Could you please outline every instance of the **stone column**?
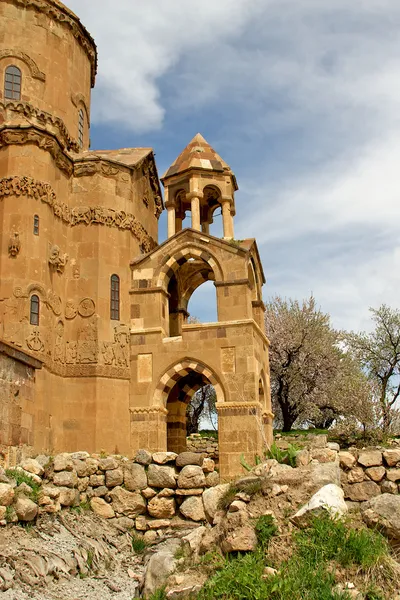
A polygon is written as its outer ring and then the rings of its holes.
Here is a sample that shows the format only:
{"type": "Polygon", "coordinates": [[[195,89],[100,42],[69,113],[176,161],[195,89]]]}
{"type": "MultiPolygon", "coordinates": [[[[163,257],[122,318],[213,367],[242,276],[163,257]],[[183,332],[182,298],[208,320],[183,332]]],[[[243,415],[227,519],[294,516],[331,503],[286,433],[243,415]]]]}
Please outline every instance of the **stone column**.
{"type": "Polygon", "coordinates": [[[202,225],[202,232],[206,234],[209,234],[209,223],[207,222],[203,222],[202,225]]]}
{"type": "Polygon", "coordinates": [[[186,199],[191,202],[191,208],[192,228],[198,231],[201,231],[200,208],[200,201],[203,197],[203,193],[198,190],[194,190],[186,195],[186,199]]]}
{"type": "Polygon", "coordinates": [[[175,234],[176,230],[176,222],[175,203],[171,202],[170,202],[166,205],[167,211],[167,226],[168,238],[170,238],[175,234]]]}
{"type": "Polygon", "coordinates": [[[182,214],[176,213],[175,214],[175,229],[176,233],[182,230],[182,223],[183,219],[182,214]]]}
{"type": "Polygon", "coordinates": [[[221,201],[222,209],[223,223],[224,239],[234,239],[233,218],[231,212],[231,197],[222,197],[221,201]]]}

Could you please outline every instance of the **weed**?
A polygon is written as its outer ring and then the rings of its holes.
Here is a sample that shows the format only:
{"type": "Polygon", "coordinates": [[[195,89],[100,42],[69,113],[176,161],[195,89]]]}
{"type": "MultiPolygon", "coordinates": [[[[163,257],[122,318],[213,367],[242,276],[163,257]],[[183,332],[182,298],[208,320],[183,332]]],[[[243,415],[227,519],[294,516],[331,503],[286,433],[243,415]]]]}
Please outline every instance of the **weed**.
{"type": "Polygon", "coordinates": [[[239,490],[238,489],[234,484],[231,484],[229,488],[226,491],[221,497],[219,500],[218,505],[218,509],[223,510],[227,510],[234,499],[239,490]]]}
{"type": "Polygon", "coordinates": [[[258,493],[262,492],[262,483],[260,479],[256,479],[252,481],[245,481],[236,486],[238,491],[243,492],[249,495],[249,496],[253,496],[258,493]]]}
{"type": "Polygon", "coordinates": [[[224,568],[226,561],[224,557],[219,552],[215,551],[209,551],[200,558],[200,567],[208,573],[213,573],[220,570],[224,568]]]}
{"type": "Polygon", "coordinates": [[[298,452],[298,448],[293,444],[289,444],[287,449],[283,450],[277,446],[278,445],[274,442],[266,453],[266,458],[275,459],[279,463],[284,464],[288,464],[293,467],[295,467],[296,463],[295,459],[298,452]]]}
{"type": "Polygon", "coordinates": [[[182,558],[186,558],[186,554],[184,549],[181,545],[176,551],[174,555],[174,557],[176,560],[180,560],[182,558]]]}
{"type": "Polygon", "coordinates": [[[262,515],[256,520],[255,530],[259,544],[263,550],[267,549],[270,539],[277,533],[278,529],[271,515],[262,515]]]}
{"type": "Polygon", "coordinates": [[[15,512],[11,505],[6,507],[5,519],[7,523],[11,523],[14,517],[15,512]]]}
{"type": "Polygon", "coordinates": [[[138,536],[134,534],[132,534],[132,549],[135,553],[139,554],[143,554],[147,547],[146,541],[141,537],[138,536]]]}
{"type": "Polygon", "coordinates": [[[94,559],[94,550],[90,549],[88,550],[87,551],[87,558],[86,563],[89,570],[89,571],[92,570],[94,559]]]}
{"type": "Polygon", "coordinates": [[[23,483],[27,484],[31,489],[31,492],[27,495],[32,501],[36,503],[38,502],[41,490],[41,484],[37,483],[33,478],[22,471],[15,469],[6,469],[6,476],[10,479],[14,479],[17,485],[18,486],[23,483]]]}
{"type": "Polygon", "coordinates": [[[165,587],[155,591],[148,600],[167,600],[167,596],[166,594],[165,587]]]}
{"type": "Polygon", "coordinates": [[[93,510],[91,508],[90,501],[84,501],[86,502],[82,502],[77,506],[73,506],[69,509],[79,514],[81,514],[85,512],[93,510]]]}

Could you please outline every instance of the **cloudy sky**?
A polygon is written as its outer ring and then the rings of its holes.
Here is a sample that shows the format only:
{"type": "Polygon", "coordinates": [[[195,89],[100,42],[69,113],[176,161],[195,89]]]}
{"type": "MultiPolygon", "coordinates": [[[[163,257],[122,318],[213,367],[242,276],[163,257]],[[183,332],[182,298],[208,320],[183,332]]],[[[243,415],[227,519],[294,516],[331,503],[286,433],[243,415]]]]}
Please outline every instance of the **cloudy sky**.
{"type": "MultiPolygon", "coordinates": [[[[399,0],[202,0],[64,0],[67,5],[78,14],[96,40],[99,53],[99,71],[93,96],[92,149],[147,146],[154,147],[160,177],[198,130],[230,165],[237,176],[240,189],[236,198],[235,238],[257,237],[267,279],[264,294],[265,299],[275,294],[301,299],[312,292],[323,309],[331,314],[335,327],[361,330],[369,327],[368,307],[385,303],[400,308],[400,243],[399,239],[400,191],[400,6],[399,0]]],[[[191,308],[203,321],[211,318],[212,290],[200,288],[191,308]]],[[[165,238],[165,218],[160,219],[160,241],[165,238]]]]}

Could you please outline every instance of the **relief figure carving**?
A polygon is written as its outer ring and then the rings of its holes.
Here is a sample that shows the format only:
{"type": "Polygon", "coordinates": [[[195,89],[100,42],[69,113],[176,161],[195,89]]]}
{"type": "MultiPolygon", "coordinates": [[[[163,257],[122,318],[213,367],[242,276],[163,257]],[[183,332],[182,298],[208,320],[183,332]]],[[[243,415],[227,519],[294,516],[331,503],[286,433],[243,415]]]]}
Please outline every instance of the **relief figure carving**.
{"type": "Polygon", "coordinates": [[[19,233],[15,232],[11,235],[8,248],[9,255],[12,257],[16,257],[19,253],[21,248],[21,243],[19,237],[19,233]]]}
{"type": "Polygon", "coordinates": [[[68,254],[62,254],[60,249],[58,245],[54,245],[50,248],[50,252],[48,261],[51,266],[53,266],[58,273],[63,273],[69,258],[68,254]]]}

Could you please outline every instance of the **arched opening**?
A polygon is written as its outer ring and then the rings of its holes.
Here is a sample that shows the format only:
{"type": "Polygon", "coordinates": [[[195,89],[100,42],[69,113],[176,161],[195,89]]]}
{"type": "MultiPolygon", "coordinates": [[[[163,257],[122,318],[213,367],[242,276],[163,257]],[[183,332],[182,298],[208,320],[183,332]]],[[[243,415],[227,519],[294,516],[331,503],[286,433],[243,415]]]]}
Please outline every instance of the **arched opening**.
{"type": "Polygon", "coordinates": [[[6,99],[17,100],[21,100],[21,95],[22,75],[20,69],[14,65],[11,65],[5,69],[4,90],[4,96],[6,99]]]}

